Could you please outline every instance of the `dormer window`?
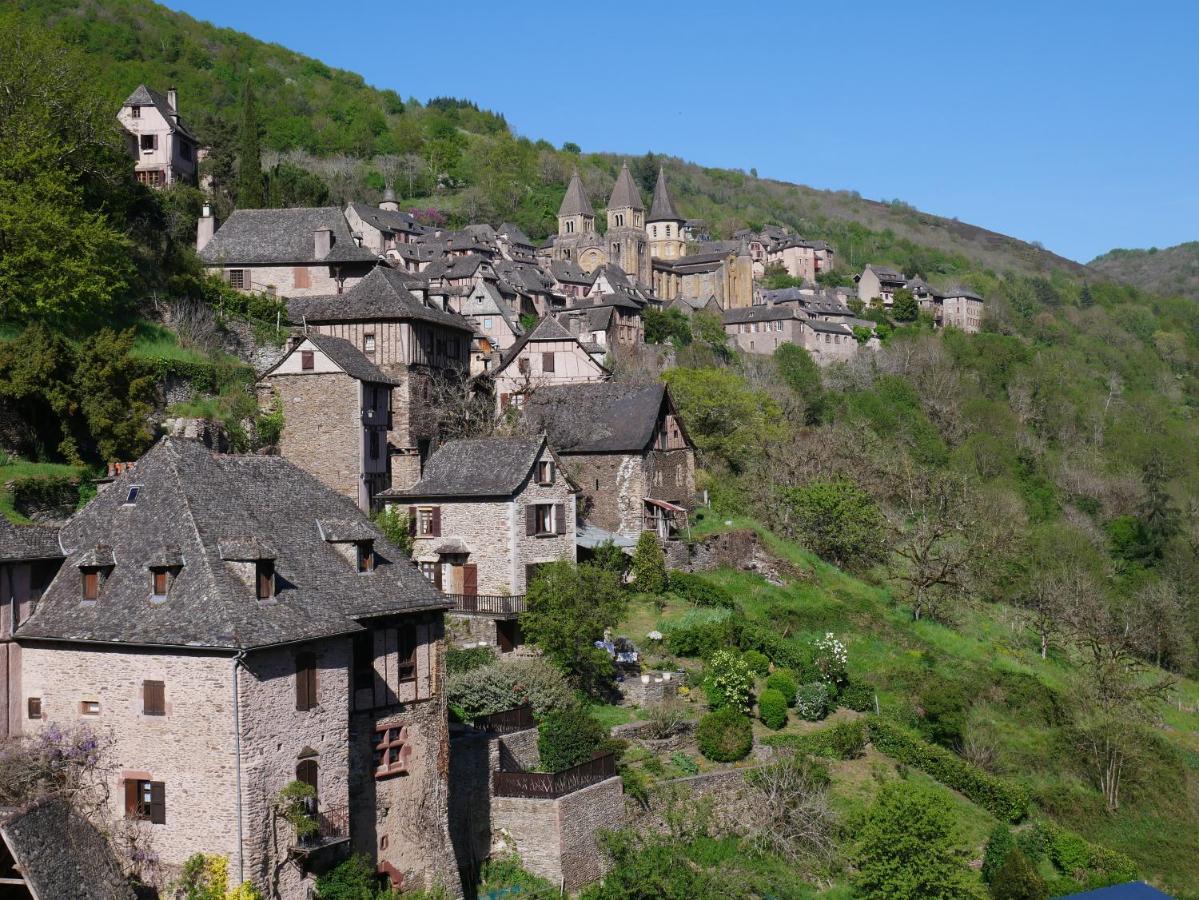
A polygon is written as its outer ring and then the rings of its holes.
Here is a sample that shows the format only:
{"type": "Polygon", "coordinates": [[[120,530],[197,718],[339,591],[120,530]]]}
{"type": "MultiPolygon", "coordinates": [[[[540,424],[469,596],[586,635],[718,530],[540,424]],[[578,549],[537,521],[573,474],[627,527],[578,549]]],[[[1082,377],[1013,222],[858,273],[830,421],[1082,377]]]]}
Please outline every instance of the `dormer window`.
{"type": "Polygon", "coordinates": [[[546,486],[552,485],[554,481],[554,462],[546,460],[538,462],[537,467],[537,482],[539,485],[546,486]]]}
{"type": "Polygon", "coordinates": [[[171,574],[168,568],[164,567],[151,567],[151,598],[154,600],[165,600],[168,594],[171,578],[171,574]]]}
{"type": "Polygon", "coordinates": [[[264,559],[255,561],[255,570],[256,592],[257,599],[262,600],[274,598],[275,592],[275,568],[274,561],[264,559]]]}
{"type": "Polygon", "coordinates": [[[369,541],[360,541],[356,543],[357,559],[357,571],[361,574],[373,571],[375,564],[375,558],[373,550],[373,542],[369,541]]]}
{"type": "Polygon", "coordinates": [[[82,601],[95,601],[99,599],[100,585],[100,572],[99,568],[91,567],[81,569],[82,585],[82,601]]]}

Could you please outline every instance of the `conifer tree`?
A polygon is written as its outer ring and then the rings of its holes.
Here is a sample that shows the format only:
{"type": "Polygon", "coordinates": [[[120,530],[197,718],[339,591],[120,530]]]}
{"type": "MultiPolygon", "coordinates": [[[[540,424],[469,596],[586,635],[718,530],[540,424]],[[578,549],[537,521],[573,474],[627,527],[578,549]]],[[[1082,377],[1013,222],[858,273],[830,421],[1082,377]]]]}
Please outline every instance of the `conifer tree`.
{"type": "Polygon", "coordinates": [[[243,84],[242,105],[242,114],[236,199],[236,208],[260,208],[264,206],[264,196],[259,127],[250,80],[248,74],[243,84]]]}

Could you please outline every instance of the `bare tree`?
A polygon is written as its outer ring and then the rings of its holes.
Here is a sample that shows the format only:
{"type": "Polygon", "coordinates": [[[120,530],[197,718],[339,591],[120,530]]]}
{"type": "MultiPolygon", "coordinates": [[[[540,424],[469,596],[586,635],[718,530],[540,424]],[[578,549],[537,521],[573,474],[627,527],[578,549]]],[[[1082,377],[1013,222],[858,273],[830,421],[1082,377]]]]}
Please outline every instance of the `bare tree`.
{"type": "Polygon", "coordinates": [[[204,353],[210,353],[221,345],[218,320],[211,306],[195,298],[183,297],[172,302],[167,310],[167,322],[178,335],[181,343],[185,348],[197,350],[204,353]]]}
{"type": "Polygon", "coordinates": [[[742,831],[758,849],[777,855],[793,865],[816,861],[825,862],[834,855],[837,821],[828,797],[828,776],[825,770],[809,758],[797,754],[787,756],[750,774],[745,780],[752,790],[743,809],[742,831]]]}

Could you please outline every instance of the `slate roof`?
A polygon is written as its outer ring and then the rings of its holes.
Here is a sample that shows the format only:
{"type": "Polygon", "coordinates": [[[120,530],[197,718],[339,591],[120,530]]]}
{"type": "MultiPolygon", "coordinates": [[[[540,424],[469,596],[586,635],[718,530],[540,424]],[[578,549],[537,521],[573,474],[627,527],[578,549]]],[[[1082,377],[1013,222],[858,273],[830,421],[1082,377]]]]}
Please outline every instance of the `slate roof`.
{"type": "Polygon", "coordinates": [[[350,204],[353,209],[362,220],[380,230],[400,233],[419,234],[425,233],[425,226],[420,225],[411,214],[392,210],[386,210],[360,203],[355,202],[350,204]]]}
{"type": "Polygon", "coordinates": [[[639,189],[633,179],[626,162],[617,177],[608,204],[608,210],[624,208],[630,208],[643,211],[644,207],[639,189]]]}
{"type": "Polygon", "coordinates": [[[547,386],[534,390],[526,402],[524,414],[530,425],[545,432],[549,442],[558,453],[639,453],[644,451],[652,440],[663,404],[668,395],[663,384],[636,384],[608,381],[547,386]]]}
{"type": "Polygon", "coordinates": [[[935,292],[935,296],[942,299],[959,297],[982,302],[984,297],[968,288],[958,286],[941,292],[935,292]]]}
{"type": "Polygon", "coordinates": [[[852,335],[852,330],[843,323],[833,322],[829,322],[818,319],[805,319],[803,323],[814,331],[824,333],[830,333],[844,335],[852,335]]]}
{"type": "Polygon", "coordinates": [[[407,499],[433,497],[486,497],[509,496],[517,493],[529,475],[545,444],[544,438],[489,437],[450,441],[437,450],[426,462],[423,476],[415,485],[405,490],[387,490],[378,495],[385,499],[407,499]]]}
{"type": "Polygon", "coordinates": [[[683,221],[683,217],[678,213],[668,190],[664,174],[664,170],[660,168],[647,221],[651,222],[666,221],[683,221]]]}
{"type": "Polygon", "coordinates": [[[797,319],[803,319],[807,317],[794,307],[787,305],[759,305],[730,309],[723,312],[722,319],[725,324],[735,324],[752,322],[797,319]]]}
{"type": "Polygon", "coordinates": [[[574,260],[560,260],[556,259],[550,261],[549,268],[552,275],[558,282],[576,284],[591,284],[594,280],[594,273],[590,274],[584,272],[574,260]]]}
{"type": "Polygon", "coordinates": [[[11,854],[32,896],[43,898],[72,898],[76,900],[134,900],[135,892],[124,875],[111,846],[100,831],[82,815],[76,812],[65,798],[50,796],[19,810],[0,813],[0,838],[11,854]]]}
{"type": "Polygon", "coordinates": [[[39,525],[16,525],[0,514],[0,563],[7,562],[61,558],[63,554],[58,539],[58,529],[39,525]]]}
{"type": "Polygon", "coordinates": [[[578,341],[577,337],[569,332],[551,316],[546,316],[541,319],[535,327],[524,334],[510,347],[502,353],[500,363],[494,373],[497,374],[511,364],[529,342],[578,341]]]}
{"type": "Polygon", "coordinates": [[[869,264],[866,268],[870,269],[882,281],[899,283],[906,282],[906,278],[903,274],[884,266],[869,264]]]}
{"type": "Polygon", "coordinates": [[[558,217],[565,217],[579,215],[594,217],[594,211],[584,189],[580,178],[576,169],[572,175],[558,212],[558,217]]]}
{"type": "Polygon", "coordinates": [[[310,343],[322,352],[348,376],[363,382],[383,384],[396,384],[394,380],[379,369],[350,341],[342,338],[326,335],[313,331],[305,334],[305,340],[295,346],[273,367],[260,376],[264,378],[275,372],[282,363],[300,349],[306,341],[310,343]]]}
{"type": "Polygon", "coordinates": [[[377,257],[370,249],[358,246],[352,238],[342,210],[338,207],[282,209],[239,209],[220,227],[199,255],[204,262],[213,265],[283,265],[373,261],[377,257]],[[315,257],[314,233],[321,228],[330,228],[332,238],[331,249],[325,257],[315,257]]]}
{"type": "Polygon", "coordinates": [[[507,238],[511,243],[522,245],[529,247],[533,246],[532,240],[528,236],[519,226],[511,222],[503,222],[495,232],[500,236],[507,238]]]}
{"type": "Polygon", "coordinates": [[[343,294],[288,299],[288,316],[294,322],[336,322],[393,319],[426,321],[469,332],[472,328],[460,316],[426,305],[407,288],[415,280],[410,274],[380,264],[343,294]]]}
{"type": "Polygon", "coordinates": [[[216,455],[197,442],[165,437],[68,522],[61,535],[68,557],[27,622],[18,629],[16,638],[199,647],[231,651],[359,631],[358,619],[412,610],[444,608],[447,601],[352,503],[281,457],[216,455]],[[373,534],[378,568],[361,576],[322,535],[320,522],[354,521],[373,534]],[[274,600],[257,601],[253,584],[238,578],[237,564],[223,560],[222,551],[235,554],[274,552],[278,591],[274,600]],[[102,583],[99,600],[81,604],[77,559],[99,543],[112,546],[117,563],[102,583]],[[184,562],[164,601],[150,602],[147,563],[166,547],[178,548],[184,562]],[[141,485],[136,504],[123,505],[130,484],[141,485]]]}
{"type": "Polygon", "coordinates": [[[172,132],[181,133],[193,142],[198,143],[197,139],[179,116],[176,110],[172,109],[166,95],[141,84],[126,100],[122,106],[154,106],[163,117],[171,128],[172,132]]]}

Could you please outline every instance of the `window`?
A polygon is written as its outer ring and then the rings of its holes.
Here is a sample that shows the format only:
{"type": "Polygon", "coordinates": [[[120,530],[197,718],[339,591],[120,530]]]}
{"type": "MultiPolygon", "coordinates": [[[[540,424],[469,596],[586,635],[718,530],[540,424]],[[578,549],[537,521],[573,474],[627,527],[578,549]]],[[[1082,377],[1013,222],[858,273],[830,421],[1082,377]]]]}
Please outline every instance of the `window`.
{"type": "Polygon", "coordinates": [[[440,507],[427,507],[415,507],[413,514],[415,522],[414,535],[419,536],[440,536],[440,507]]]}
{"type": "Polygon", "coordinates": [[[40,697],[29,697],[27,701],[27,718],[32,719],[42,719],[42,702],[40,697]]]}
{"type": "Polygon", "coordinates": [[[526,536],[548,536],[565,533],[565,509],[563,504],[531,504],[526,509],[526,536]]]}
{"type": "Polygon", "coordinates": [[[167,568],[159,567],[151,568],[151,578],[152,598],[157,599],[165,599],[168,593],[170,574],[167,568]]]}
{"type": "Polygon", "coordinates": [[[521,357],[518,361],[518,372],[524,375],[528,375],[530,370],[529,358],[525,357],[521,357]]]}
{"type": "Polygon", "coordinates": [[[540,569],[543,563],[531,563],[525,565],[525,581],[526,591],[533,584],[537,577],[540,569]]]}
{"type": "Polygon", "coordinates": [[[361,541],[356,544],[357,558],[357,571],[360,573],[366,573],[374,570],[375,560],[373,550],[373,543],[370,541],[361,541]]]}
{"type": "Polygon", "coordinates": [[[366,333],[363,338],[363,348],[365,353],[374,353],[376,348],[375,337],[374,333],[366,333]]]}
{"type": "Polygon", "coordinates": [[[552,485],[554,481],[554,462],[547,460],[538,462],[537,468],[537,482],[541,485],[552,485]]]}
{"type": "Polygon", "coordinates": [[[310,371],[314,369],[314,351],[308,350],[301,350],[301,369],[304,371],[310,371]]]}
{"type": "Polygon", "coordinates": [[[239,269],[232,269],[228,271],[228,278],[230,286],[235,289],[245,289],[246,283],[245,270],[239,269]]]}
{"type": "Polygon", "coordinates": [[[98,569],[94,568],[82,569],[82,599],[85,601],[98,601],[100,585],[100,574],[98,569]]]}
{"type": "Polygon", "coordinates": [[[614,217],[615,227],[622,227],[624,224],[624,217],[622,213],[617,213],[614,217]]]}
{"type": "Polygon", "coordinates": [[[99,700],[83,700],[80,704],[80,711],[82,715],[99,715],[101,711],[101,706],[99,700]]]}
{"type": "Polygon", "coordinates": [[[417,638],[417,630],[415,624],[409,624],[397,628],[397,670],[399,682],[412,682],[416,680],[417,669],[416,660],[417,638]]]}
{"type": "Polygon", "coordinates": [[[425,578],[431,583],[440,588],[441,578],[440,580],[441,568],[439,563],[430,561],[420,562],[420,569],[425,578]]]}
{"type": "Polygon", "coordinates": [[[671,237],[671,225],[666,223],[665,228],[665,234],[667,238],[671,237]]]}
{"type": "Polygon", "coordinates": [[[136,780],[125,780],[125,810],[127,818],[148,821],[153,824],[165,824],[165,786],[163,782],[136,780]]]}
{"type": "Polygon", "coordinates": [[[618,259],[620,255],[620,244],[617,242],[613,242],[611,246],[611,251],[614,259],[618,259]]]}
{"type": "MultiPolygon", "coordinates": [[[[565,229],[567,234],[575,232],[575,223],[569,220],[565,223],[566,228],[565,229]]],[[[566,253],[569,259],[569,249],[566,253]]]]}
{"type": "Polygon", "coordinates": [[[493,318],[484,318],[484,330],[491,330],[493,326],[493,318]]]}
{"type": "Polygon", "coordinates": [[[155,150],[157,145],[157,136],[152,134],[144,134],[140,136],[140,148],[143,152],[147,152],[155,150]]]}
{"type": "Polygon", "coordinates": [[[552,352],[542,352],[542,371],[551,373],[555,371],[555,354],[552,352]]]}
{"type": "Polygon", "coordinates": [[[652,236],[652,237],[656,238],[658,235],[657,231],[657,227],[658,226],[655,225],[651,226],[652,236]]]}
{"type": "Polygon", "coordinates": [[[307,711],[319,705],[317,693],[317,666],[315,654],[311,652],[302,652],[297,654],[295,658],[296,676],[296,711],[307,711]]]}
{"type": "Polygon", "coordinates": [[[311,287],[310,273],[307,266],[296,266],[293,270],[293,286],[298,289],[306,289],[311,287]]]}
{"type": "Polygon", "coordinates": [[[259,600],[273,598],[275,589],[274,560],[259,560],[255,562],[256,585],[256,595],[259,600]]]}
{"type": "Polygon", "coordinates": [[[372,633],[368,631],[361,633],[355,634],[353,638],[353,657],[352,682],[354,691],[367,690],[372,690],[374,686],[374,646],[372,633]]]}
{"type": "Polygon", "coordinates": [[[408,725],[391,725],[379,727],[375,732],[373,754],[376,778],[408,773],[408,759],[411,753],[408,740],[408,725]]]}
{"type": "Polygon", "coordinates": [[[149,716],[165,716],[165,685],[164,681],[144,680],[143,685],[143,714],[149,716]]]}
{"type": "Polygon", "coordinates": [[[165,183],[165,173],[161,170],[153,169],[151,170],[140,170],[135,173],[139,183],[152,187],[162,187],[165,183]]]}
{"type": "Polygon", "coordinates": [[[313,759],[304,759],[297,764],[295,772],[297,781],[310,786],[314,792],[318,792],[318,786],[319,770],[318,763],[313,759]]]}
{"type": "Polygon", "coordinates": [[[141,488],[141,485],[133,485],[129,488],[124,505],[131,505],[135,504],[141,488]]]}
{"type": "Polygon", "coordinates": [[[370,432],[369,449],[370,457],[373,461],[379,459],[380,451],[380,447],[379,432],[373,428],[370,432]]]}
{"type": "Polygon", "coordinates": [[[140,106],[135,105],[131,107],[131,117],[136,119],[140,117],[140,106]]]}

